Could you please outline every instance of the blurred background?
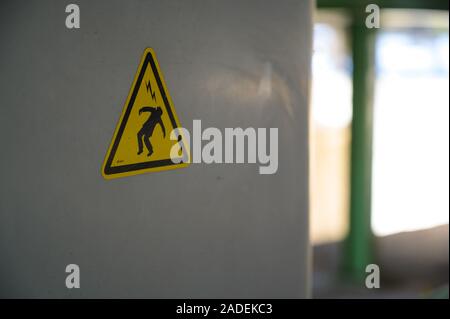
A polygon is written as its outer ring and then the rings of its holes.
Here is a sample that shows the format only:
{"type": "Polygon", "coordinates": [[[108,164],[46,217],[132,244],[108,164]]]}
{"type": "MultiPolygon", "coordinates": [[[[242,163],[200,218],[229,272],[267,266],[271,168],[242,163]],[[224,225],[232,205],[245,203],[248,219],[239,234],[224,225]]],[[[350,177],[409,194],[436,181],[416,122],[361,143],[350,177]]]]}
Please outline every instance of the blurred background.
{"type": "Polygon", "coordinates": [[[447,1],[430,0],[398,1],[394,0],[374,1],[380,8],[380,29],[369,29],[364,25],[367,14],[364,7],[372,1],[318,0],[315,14],[311,126],[311,236],[314,259],[313,298],[448,298],[449,244],[449,18],[447,1]],[[366,265],[373,263],[380,267],[381,288],[376,289],[365,288],[366,265]]]}

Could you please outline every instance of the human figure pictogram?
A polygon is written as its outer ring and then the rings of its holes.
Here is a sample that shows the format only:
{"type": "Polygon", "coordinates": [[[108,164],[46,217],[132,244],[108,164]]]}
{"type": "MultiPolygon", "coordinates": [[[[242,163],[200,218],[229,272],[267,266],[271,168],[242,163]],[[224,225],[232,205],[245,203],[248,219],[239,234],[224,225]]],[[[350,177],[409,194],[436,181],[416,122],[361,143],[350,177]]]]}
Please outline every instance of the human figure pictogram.
{"type": "Polygon", "coordinates": [[[162,116],[163,112],[161,107],[157,106],[157,107],[144,106],[139,111],[139,116],[144,112],[150,112],[150,115],[137,134],[138,144],[138,156],[143,152],[143,144],[145,143],[146,149],[147,147],[148,152],[147,156],[151,156],[153,152],[153,148],[150,139],[153,134],[155,128],[158,123],[161,127],[163,132],[164,139],[166,135],[165,127],[162,120],[162,116]]]}

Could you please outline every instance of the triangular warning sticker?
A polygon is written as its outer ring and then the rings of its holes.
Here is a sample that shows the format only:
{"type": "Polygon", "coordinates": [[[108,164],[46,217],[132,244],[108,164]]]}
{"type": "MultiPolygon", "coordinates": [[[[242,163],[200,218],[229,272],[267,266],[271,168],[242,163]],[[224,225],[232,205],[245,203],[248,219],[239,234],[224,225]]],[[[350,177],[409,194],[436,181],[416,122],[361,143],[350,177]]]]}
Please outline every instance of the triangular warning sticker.
{"type": "Polygon", "coordinates": [[[189,152],[181,137],[182,131],[179,132],[180,138],[171,139],[171,133],[174,129],[181,128],[180,124],[156,58],[155,52],[151,48],[147,48],[144,53],[117,126],[110,146],[106,155],[102,169],[102,175],[107,179],[170,169],[188,166],[181,159],[189,158],[189,152]],[[175,154],[180,158],[171,158],[171,150],[177,142],[175,154]]]}

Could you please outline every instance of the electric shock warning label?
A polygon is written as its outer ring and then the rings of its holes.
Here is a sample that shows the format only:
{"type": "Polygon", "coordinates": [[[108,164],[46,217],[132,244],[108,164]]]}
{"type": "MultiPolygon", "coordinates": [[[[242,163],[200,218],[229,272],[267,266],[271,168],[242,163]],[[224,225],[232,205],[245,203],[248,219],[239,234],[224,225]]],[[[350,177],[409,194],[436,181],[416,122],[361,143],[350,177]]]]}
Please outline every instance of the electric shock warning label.
{"type": "Polygon", "coordinates": [[[189,164],[180,159],[186,158],[189,151],[180,136],[179,140],[170,140],[170,132],[181,127],[153,49],[147,48],[144,52],[137,72],[105,159],[102,170],[102,174],[106,179],[134,175],[149,172],[185,167],[189,164]],[[180,160],[171,157],[171,148],[176,143],[180,144],[179,153],[180,160]]]}

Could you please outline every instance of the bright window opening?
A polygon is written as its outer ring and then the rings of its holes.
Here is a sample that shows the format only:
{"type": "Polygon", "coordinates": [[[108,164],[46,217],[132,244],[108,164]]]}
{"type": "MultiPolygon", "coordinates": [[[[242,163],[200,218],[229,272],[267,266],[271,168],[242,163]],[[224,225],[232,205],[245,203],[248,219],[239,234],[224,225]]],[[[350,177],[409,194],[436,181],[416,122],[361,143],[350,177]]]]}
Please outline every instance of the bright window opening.
{"type": "Polygon", "coordinates": [[[378,32],[376,44],[376,88],[375,93],[372,212],[372,228],[376,235],[386,235],[399,232],[428,228],[449,222],[449,39],[448,12],[428,11],[387,10],[382,12],[381,28],[378,32]]]}

